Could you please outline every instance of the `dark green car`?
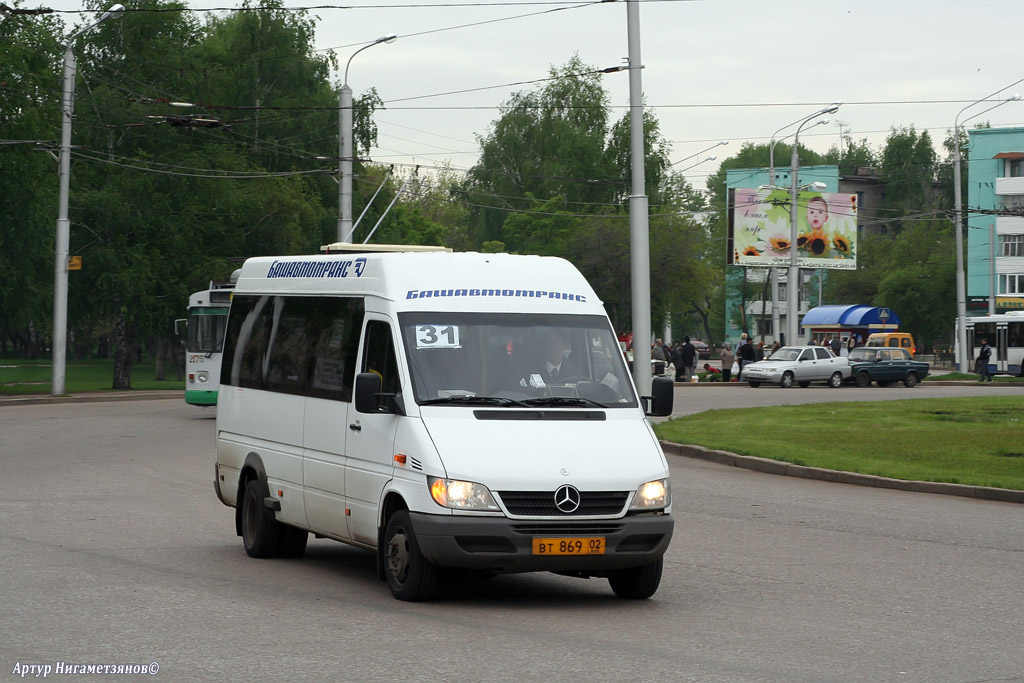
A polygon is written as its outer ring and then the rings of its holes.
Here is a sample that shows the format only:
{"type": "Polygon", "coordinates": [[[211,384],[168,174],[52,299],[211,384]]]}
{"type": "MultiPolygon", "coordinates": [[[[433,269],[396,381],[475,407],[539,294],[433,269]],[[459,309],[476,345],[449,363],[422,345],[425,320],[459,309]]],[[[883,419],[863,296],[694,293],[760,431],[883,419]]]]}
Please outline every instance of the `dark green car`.
{"type": "Polygon", "coordinates": [[[851,371],[850,380],[860,387],[869,386],[874,380],[881,388],[895,382],[901,382],[907,387],[913,387],[929,374],[929,364],[914,360],[906,349],[900,348],[861,347],[851,350],[849,357],[851,371]]]}

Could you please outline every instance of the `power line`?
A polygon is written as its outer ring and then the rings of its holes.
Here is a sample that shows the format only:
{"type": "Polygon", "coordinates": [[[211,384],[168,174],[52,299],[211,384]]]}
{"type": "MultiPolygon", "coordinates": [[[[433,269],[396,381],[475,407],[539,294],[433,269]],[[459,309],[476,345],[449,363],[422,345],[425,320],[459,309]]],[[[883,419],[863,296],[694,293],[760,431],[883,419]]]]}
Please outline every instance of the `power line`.
{"type": "MultiPolygon", "coordinates": [[[[200,8],[125,8],[124,13],[160,13],[183,12],[201,13],[210,12],[256,12],[265,11],[304,12],[317,10],[404,9],[457,8],[470,8],[475,7],[488,8],[508,6],[563,6],[554,9],[564,9],[581,6],[578,0],[498,0],[485,2],[468,2],[464,3],[452,2],[410,3],[384,5],[372,4],[289,6],[272,6],[230,7],[224,6],[200,8]]],[[[18,8],[8,8],[11,14],[37,15],[54,14],[95,14],[96,10],[84,9],[68,10],[45,8],[22,9],[18,8]]],[[[644,4],[661,3],[701,2],[706,0],[641,0],[644,4]]],[[[623,0],[594,0],[591,4],[603,4],[621,2],[623,0]]]]}
{"type": "MultiPolygon", "coordinates": [[[[567,6],[531,13],[475,22],[405,34],[399,37],[404,39],[448,31],[474,27],[546,14],[558,11],[577,9],[610,2],[614,2],[617,0],[595,0],[591,2],[571,4],[567,6]]],[[[352,43],[349,44],[314,50],[318,52],[355,47],[365,43],[352,43]]],[[[505,3],[485,4],[481,3],[472,5],[458,5],[461,6],[499,6],[505,3]]],[[[534,3],[538,4],[551,4],[549,3],[534,3]]]]}
{"type": "MultiPolygon", "coordinates": [[[[209,171],[209,173],[188,173],[157,168],[151,168],[115,161],[111,159],[97,156],[78,150],[73,150],[71,154],[93,161],[141,171],[179,176],[209,178],[230,179],[257,179],[294,176],[302,175],[334,173],[335,169],[320,169],[297,171],[257,173],[247,172],[222,171],[215,169],[190,169],[195,170],[209,171]]],[[[167,164],[157,164],[169,168],[189,168],[167,164]]],[[[153,164],[158,162],[147,162],[136,159],[130,160],[153,164]]]]}

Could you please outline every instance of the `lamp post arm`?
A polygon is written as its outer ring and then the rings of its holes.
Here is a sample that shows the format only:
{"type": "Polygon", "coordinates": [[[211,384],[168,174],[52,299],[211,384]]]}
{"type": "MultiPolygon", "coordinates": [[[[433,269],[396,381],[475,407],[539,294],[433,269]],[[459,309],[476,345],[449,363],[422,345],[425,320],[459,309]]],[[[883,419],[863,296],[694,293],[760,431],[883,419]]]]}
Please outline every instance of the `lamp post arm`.
{"type": "Polygon", "coordinates": [[[671,167],[698,156],[706,152],[721,146],[729,144],[730,140],[722,140],[714,145],[698,152],[690,155],[668,165],[671,167]]]}
{"type": "Polygon", "coordinates": [[[84,34],[87,33],[109,19],[118,17],[124,12],[124,8],[121,4],[116,4],[106,11],[94,22],[85,26],[74,33],[70,36],[65,44],[66,48],[70,48],[77,39],[84,34]]]}
{"type": "Polygon", "coordinates": [[[397,35],[393,33],[388,34],[380,37],[356,50],[349,58],[346,64],[343,80],[343,85],[347,83],[347,78],[348,70],[353,58],[362,51],[381,43],[393,43],[397,39],[397,35]]]}
{"type": "Polygon", "coordinates": [[[366,45],[358,49],[351,55],[347,61],[344,73],[343,81],[343,85],[347,84],[347,76],[350,65],[354,57],[361,52],[377,44],[377,42],[373,42],[366,45]]]}
{"type": "MultiPolygon", "coordinates": [[[[1015,82],[1003,87],[996,91],[966,106],[959,111],[955,119],[954,130],[958,127],[959,116],[965,111],[970,108],[988,100],[995,95],[1020,83],[1024,82],[1024,79],[1020,79],[1015,82]]],[[[1007,100],[1003,100],[1000,104],[1020,98],[1016,96],[1007,100]]],[[[985,113],[984,111],[980,113],[985,113]]]]}

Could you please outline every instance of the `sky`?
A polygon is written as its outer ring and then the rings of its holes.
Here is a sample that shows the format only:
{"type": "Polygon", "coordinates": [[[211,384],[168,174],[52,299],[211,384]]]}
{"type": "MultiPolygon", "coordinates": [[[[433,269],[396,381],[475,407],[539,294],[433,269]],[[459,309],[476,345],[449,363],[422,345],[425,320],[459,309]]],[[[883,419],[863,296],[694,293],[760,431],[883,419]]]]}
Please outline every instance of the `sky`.
{"type": "MultiPolygon", "coordinates": [[[[879,150],[894,125],[929,130],[937,151],[961,109],[991,95],[994,103],[1024,90],[1024,72],[1015,28],[1024,25],[1024,4],[1016,0],[777,0],[645,0],[640,3],[640,44],[643,91],[672,147],[670,158],[694,186],[704,189],[706,177],[745,142],[765,143],[780,129],[840,100],[844,103],[828,124],[803,128],[800,143],[820,153],[840,142],[840,127],[879,150]]],[[[574,54],[598,69],[626,64],[627,47],[626,2],[541,2],[537,0],[354,0],[348,9],[322,8],[310,11],[317,20],[316,49],[334,49],[342,68],[356,49],[388,33],[398,34],[397,42],[369,47],[351,60],[348,81],[356,96],[374,86],[388,108],[377,113],[378,145],[369,156],[380,163],[470,168],[479,154],[478,136],[486,135],[511,93],[539,87],[526,82],[546,78],[551,67],[565,64],[574,54]]],[[[627,111],[630,96],[627,71],[602,76],[617,120],[627,111]]],[[[1008,103],[978,117],[996,127],[1024,125],[1024,101],[1008,103]]],[[[81,0],[25,1],[22,6],[82,9],[81,0]]],[[[231,0],[190,0],[195,9],[232,6],[231,0]]],[[[336,0],[284,0],[285,7],[331,5],[336,0]]],[[[989,104],[970,108],[961,119],[985,110],[989,104]]]]}

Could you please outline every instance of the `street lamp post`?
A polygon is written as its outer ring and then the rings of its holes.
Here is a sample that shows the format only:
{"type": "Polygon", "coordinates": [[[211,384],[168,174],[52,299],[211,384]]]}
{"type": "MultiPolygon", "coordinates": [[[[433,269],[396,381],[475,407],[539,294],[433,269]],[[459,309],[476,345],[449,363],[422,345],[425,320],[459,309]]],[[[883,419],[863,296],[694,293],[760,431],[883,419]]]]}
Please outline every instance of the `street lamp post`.
{"type": "Polygon", "coordinates": [[[804,119],[797,128],[794,138],[791,155],[791,203],[790,220],[791,224],[790,259],[788,278],[787,309],[787,344],[795,344],[798,336],[799,325],[798,321],[800,296],[799,291],[799,272],[797,256],[797,243],[798,239],[797,218],[798,175],[799,161],[798,149],[799,145],[799,134],[805,124],[824,113],[835,113],[841,104],[837,103],[804,119]]]}
{"type": "Polygon", "coordinates": [[[382,43],[390,44],[396,41],[398,36],[392,32],[361,47],[350,56],[346,64],[339,99],[339,214],[337,226],[337,238],[339,242],[350,240],[352,229],[352,177],[353,151],[353,112],[352,91],[347,82],[348,70],[352,60],[359,52],[382,43]]]}
{"type": "Polygon", "coordinates": [[[69,205],[71,134],[72,128],[77,60],[73,50],[74,42],[82,35],[95,28],[106,20],[119,17],[125,9],[121,4],[115,4],[94,22],[71,35],[66,44],[63,77],[61,145],[59,155],[59,184],[58,217],[56,223],[55,246],[54,311],[53,326],[51,395],[58,396],[65,394],[66,366],[68,265],[70,234],[69,205]]]}
{"type": "MultiPolygon", "coordinates": [[[[968,109],[988,99],[1006,88],[1002,88],[994,93],[970,104],[961,109],[955,117],[953,133],[954,152],[953,156],[955,224],[956,272],[957,304],[957,342],[959,371],[965,373],[969,372],[966,326],[966,295],[963,234],[963,212],[961,188],[961,151],[959,141],[960,115],[968,109]]],[[[1011,97],[1001,101],[991,107],[967,118],[973,118],[1004,104],[1022,99],[1020,94],[1016,94],[1011,97]]]]}
{"type": "MultiPolygon", "coordinates": [[[[778,276],[775,268],[770,266],[769,271],[771,302],[772,324],[772,335],[778,340],[781,326],[780,322],[778,276]]],[[[769,152],[769,187],[775,188],[774,149],[777,144],[792,135],[775,138],[781,131],[799,123],[802,119],[782,127],[774,133],[770,141],[769,152]]],[[[832,113],[838,110],[841,103],[837,102],[822,111],[832,113]]],[[[824,117],[815,122],[811,127],[818,125],[825,125],[830,122],[830,118],[824,117]]]]}
{"type": "Polygon", "coordinates": [[[633,377],[635,385],[641,396],[649,393],[652,388],[651,353],[650,260],[648,198],[645,192],[645,174],[642,69],[640,43],[639,0],[627,0],[627,37],[629,80],[631,188],[629,200],[631,286],[633,342],[633,377]]]}

